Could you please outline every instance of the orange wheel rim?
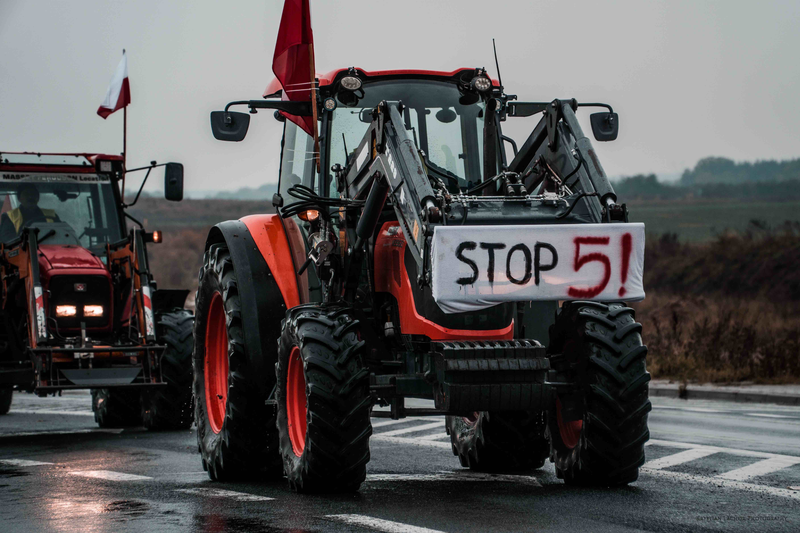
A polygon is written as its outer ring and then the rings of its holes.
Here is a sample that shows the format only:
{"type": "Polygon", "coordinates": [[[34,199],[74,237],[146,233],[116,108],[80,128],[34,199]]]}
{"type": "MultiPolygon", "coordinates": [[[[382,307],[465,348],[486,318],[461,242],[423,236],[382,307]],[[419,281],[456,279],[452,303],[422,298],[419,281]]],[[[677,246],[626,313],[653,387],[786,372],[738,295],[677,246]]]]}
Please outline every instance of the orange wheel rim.
{"type": "Polygon", "coordinates": [[[298,457],[302,456],[305,446],[307,427],[307,415],[308,411],[306,391],[306,384],[302,356],[298,347],[294,346],[290,354],[287,369],[286,404],[288,431],[294,454],[298,457]]]}
{"type": "Polygon", "coordinates": [[[225,417],[227,403],[229,363],[228,354],[228,339],[226,323],[226,316],[221,294],[216,291],[212,298],[206,325],[204,368],[205,394],[207,415],[212,431],[218,434],[222,429],[225,417]]]}
{"type": "Polygon", "coordinates": [[[556,411],[558,428],[562,443],[569,449],[574,449],[577,445],[579,441],[583,425],[583,421],[581,420],[567,422],[562,419],[562,409],[560,401],[557,397],[556,399],[556,411]]]}

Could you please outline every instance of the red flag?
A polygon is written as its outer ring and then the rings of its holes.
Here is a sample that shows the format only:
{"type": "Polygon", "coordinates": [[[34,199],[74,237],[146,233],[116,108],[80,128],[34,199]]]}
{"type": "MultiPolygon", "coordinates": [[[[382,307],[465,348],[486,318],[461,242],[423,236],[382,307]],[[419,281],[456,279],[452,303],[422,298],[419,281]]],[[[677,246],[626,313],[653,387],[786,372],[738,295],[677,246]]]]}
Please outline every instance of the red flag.
{"type": "MultiPolygon", "coordinates": [[[[282,100],[313,102],[311,107],[315,109],[316,95],[312,93],[315,83],[315,74],[312,31],[310,15],[309,0],[285,0],[273,61],[272,70],[283,88],[282,100]]],[[[302,117],[286,114],[287,118],[299,126],[310,135],[315,135],[315,117],[302,117]]]]}
{"type": "Polygon", "coordinates": [[[98,109],[97,114],[105,119],[114,112],[127,106],[131,101],[130,89],[129,85],[127,65],[127,56],[123,50],[123,55],[109,86],[107,92],[105,99],[98,109]]]}

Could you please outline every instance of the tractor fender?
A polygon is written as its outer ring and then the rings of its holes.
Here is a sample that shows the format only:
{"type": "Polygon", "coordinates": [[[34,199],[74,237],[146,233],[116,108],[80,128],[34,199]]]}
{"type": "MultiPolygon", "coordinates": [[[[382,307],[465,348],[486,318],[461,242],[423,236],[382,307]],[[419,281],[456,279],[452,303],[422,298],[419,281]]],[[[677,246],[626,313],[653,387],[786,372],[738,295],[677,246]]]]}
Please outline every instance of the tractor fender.
{"type": "Polygon", "coordinates": [[[153,294],[152,300],[154,313],[157,314],[170,311],[175,308],[184,309],[185,301],[190,291],[186,289],[157,289],[153,294]]]}
{"type": "Polygon", "coordinates": [[[225,243],[230,254],[238,283],[242,323],[247,356],[259,387],[265,389],[260,391],[266,398],[271,392],[271,385],[274,381],[274,365],[276,361],[277,340],[281,333],[281,323],[288,308],[300,304],[296,278],[289,253],[289,243],[279,220],[270,220],[270,215],[255,215],[238,220],[219,223],[210,230],[205,247],[206,253],[212,244],[225,243]],[[271,375],[273,379],[261,379],[271,375]]]}

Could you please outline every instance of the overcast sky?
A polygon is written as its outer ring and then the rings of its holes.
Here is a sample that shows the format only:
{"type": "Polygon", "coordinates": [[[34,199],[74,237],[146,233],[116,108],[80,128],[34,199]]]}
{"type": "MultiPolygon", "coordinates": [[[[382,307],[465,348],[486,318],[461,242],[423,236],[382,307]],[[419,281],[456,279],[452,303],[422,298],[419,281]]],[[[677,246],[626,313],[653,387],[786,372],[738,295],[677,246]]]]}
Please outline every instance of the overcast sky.
{"type": "MultiPolygon", "coordinates": [[[[470,0],[310,0],[318,73],[352,65],[367,69],[414,68],[450,71],[460,66],[486,66],[494,74],[491,38],[496,37],[505,89],[523,100],[550,100],[556,97],[608,102],[620,115],[621,130],[617,142],[596,144],[606,170],[612,177],[640,173],[676,174],[710,154],[742,161],[800,157],[800,1],[597,1],[539,0],[478,2],[470,0]]],[[[131,97],[128,138],[129,166],[171,160],[185,164],[187,188],[195,190],[232,189],[277,181],[280,124],[267,112],[253,118],[247,140],[239,144],[213,141],[207,114],[232,100],[258,98],[272,77],[271,62],[283,1],[275,0],[169,2],[162,0],[138,0],[129,2],[0,0],[0,151],[77,151],[119,153],[122,148],[122,112],[103,120],[96,114],[124,47],[128,50],[131,97]]],[[[506,130],[520,140],[534,124],[517,122],[506,130]]]]}

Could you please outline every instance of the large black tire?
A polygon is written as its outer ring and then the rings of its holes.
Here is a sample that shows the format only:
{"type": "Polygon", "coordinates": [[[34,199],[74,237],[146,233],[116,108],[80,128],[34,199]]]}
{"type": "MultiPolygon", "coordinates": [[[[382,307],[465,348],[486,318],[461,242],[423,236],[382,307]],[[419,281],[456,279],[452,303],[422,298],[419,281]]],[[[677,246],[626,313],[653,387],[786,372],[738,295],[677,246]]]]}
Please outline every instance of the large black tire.
{"type": "Polygon", "coordinates": [[[137,389],[113,388],[111,389],[93,389],[91,393],[94,416],[96,423],[102,428],[113,428],[136,427],[142,425],[142,420],[140,402],[141,392],[137,389]]]}
{"type": "Polygon", "coordinates": [[[363,358],[364,342],[359,336],[359,324],[344,307],[309,304],[289,309],[280,340],[277,373],[278,427],[285,474],[292,489],[299,492],[346,492],[358,490],[366,475],[366,465],[370,459],[369,438],[372,433],[370,418],[371,399],[368,374],[363,358]]]}
{"type": "Polygon", "coordinates": [[[571,422],[561,416],[560,399],[548,411],[548,432],[551,443],[551,458],[555,464],[556,474],[568,483],[601,486],[620,486],[638,479],[638,470],[645,460],[645,444],[649,437],[647,420],[651,405],[648,396],[649,374],[646,369],[645,356],[648,349],[642,344],[641,325],[636,322],[634,310],[618,303],[605,304],[597,302],[568,302],[562,307],[551,330],[549,351],[552,366],[566,372],[578,385],[577,393],[583,412],[582,420],[571,422]]]}
{"type": "MultiPolygon", "coordinates": [[[[212,244],[205,255],[196,300],[196,316],[194,326],[194,354],[192,358],[194,373],[195,418],[199,451],[202,457],[203,466],[212,480],[277,479],[282,478],[282,467],[278,446],[278,433],[275,423],[274,409],[266,404],[267,396],[260,392],[257,381],[260,377],[252,370],[244,337],[239,286],[230,253],[225,244],[212,244]],[[214,370],[215,353],[223,359],[227,381],[217,393],[222,404],[215,406],[212,390],[206,395],[206,359],[208,355],[210,368],[214,370]],[[220,339],[223,334],[221,354],[208,339],[220,339]]],[[[259,281],[265,283],[276,283],[271,278],[259,281]]]]}
{"type": "Polygon", "coordinates": [[[162,377],[168,386],[150,390],[142,393],[142,416],[145,427],[150,430],[172,430],[189,429],[194,418],[192,388],[193,314],[185,309],[176,309],[156,316],[158,341],[167,347],[161,359],[162,377]]]}
{"type": "Polygon", "coordinates": [[[0,388],[0,415],[4,415],[9,412],[13,397],[13,388],[0,388]]]}
{"type": "Polygon", "coordinates": [[[544,417],[542,413],[518,412],[479,412],[468,418],[457,416],[446,416],[446,432],[450,435],[453,453],[459,457],[461,465],[477,471],[514,473],[541,468],[549,456],[550,446],[546,438],[544,417]]]}

